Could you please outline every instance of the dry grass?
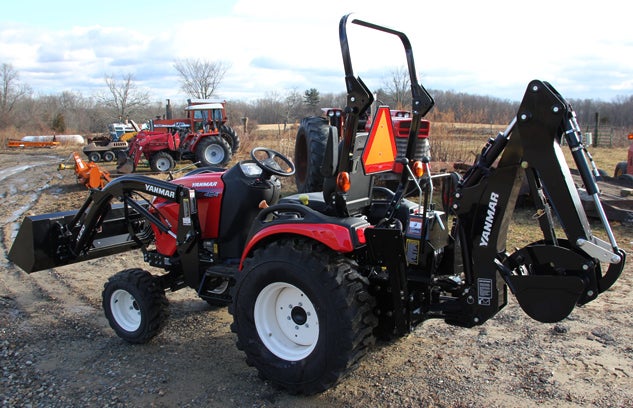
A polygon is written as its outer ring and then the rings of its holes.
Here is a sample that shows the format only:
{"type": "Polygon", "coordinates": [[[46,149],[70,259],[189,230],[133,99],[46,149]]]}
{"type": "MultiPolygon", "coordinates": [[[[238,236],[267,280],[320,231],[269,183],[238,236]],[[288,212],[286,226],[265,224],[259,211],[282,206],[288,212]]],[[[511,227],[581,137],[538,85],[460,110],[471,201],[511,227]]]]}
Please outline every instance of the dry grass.
{"type": "MultiPolygon", "coordinates": [[[[456,123],[431,123],[431,137],[430,135],[432,160],[442,162],[463,162],[470,165],[490,137],[495,137],[499,131],[505,130],[506,124],[489,125],[456,123]]],[[[282,124],[276,125],[258,125],[257,129],[246,135],[241,136],[242,149],[235,159],[240,160],[248,157],[249,150],[257,146],[265,146],[276,150],[292,158],[294,154],[294,142],[298,126],[297,124],[289,125],[284,129],[282,124]]],[[[589,147],[589,151],[598,167],[611,175],[617,163],[626,160],[627,147],[589,147]]],[[[568,148],[562,148],[570,164],[573,163],[568,148]]]]}

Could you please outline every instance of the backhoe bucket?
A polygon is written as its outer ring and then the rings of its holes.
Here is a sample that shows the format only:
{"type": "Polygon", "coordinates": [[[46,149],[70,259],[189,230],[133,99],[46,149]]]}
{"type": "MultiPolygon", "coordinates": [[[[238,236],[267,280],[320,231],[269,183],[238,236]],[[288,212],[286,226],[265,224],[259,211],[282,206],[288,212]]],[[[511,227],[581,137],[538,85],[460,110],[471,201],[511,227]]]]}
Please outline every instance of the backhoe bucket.
{"type": "MultiPolygon", "coordinates": [[[[9,260],[28,273],[39,271],[59,266],[128,251],[140,247],[129,232],[122,205],[117,203],[108,213],[95,236],[91,248],[87,253],[74,257],[70,260],[65,254],[68,250],[67,239],[62,233],[63,226],[71,222],[78,211],[73,211],[45,214],[25,217],[11,248],[8,255],[9,260]]],[[[137,216],[128,217],[128,222],[134,223],[137,216]]]]}

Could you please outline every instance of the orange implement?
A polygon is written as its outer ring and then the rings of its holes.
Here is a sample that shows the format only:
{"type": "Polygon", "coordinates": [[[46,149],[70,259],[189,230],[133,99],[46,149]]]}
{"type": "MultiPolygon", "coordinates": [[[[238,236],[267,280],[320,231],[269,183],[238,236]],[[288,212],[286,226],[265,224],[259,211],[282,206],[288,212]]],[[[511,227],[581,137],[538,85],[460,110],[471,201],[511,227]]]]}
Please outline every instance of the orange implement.
{"type": "MultiPolygon", "coordinates": [[[[104,170],[101,170],[98,165],[93,162],[86,162],[82,160],[78,153],[74,152],[72,155],[75,162],[75,173],[77,177],[77,181],[81,183],[89,189],[99,188],[103,188],[111,179],[109,172],[104,170]]],[[[62,162],[59,167],[60,170],[66,168],[62,162]]]]}
{"type": "Polygon", "coordinates": [[[53,141],[25,141],[21,140],[9,139],[7,142],[7,147],[17,148],[34,147],[53,147],[58,146],[61,142],[53,141]]]}

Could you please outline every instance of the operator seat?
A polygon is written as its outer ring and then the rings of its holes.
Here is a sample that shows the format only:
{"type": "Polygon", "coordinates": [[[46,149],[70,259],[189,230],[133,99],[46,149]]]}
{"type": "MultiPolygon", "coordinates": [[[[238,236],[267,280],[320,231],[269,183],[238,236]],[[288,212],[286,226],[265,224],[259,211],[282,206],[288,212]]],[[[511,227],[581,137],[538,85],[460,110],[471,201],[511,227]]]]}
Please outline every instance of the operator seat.
{"type": "Polygon", "coordinates": [[[339,199],[338,205],[336,195],[336,177],[338,170],[339,155],[341,148],[336,127],[330,126],[322,165],[320,169],[321,174],[324,178],[323,187],[323,192],[315,192],[300,194],[295,194],[281,199],[280,204],[287,203],[301,204],[303,199],[307,198],[307,205],[314,210],[326,215],[342,217],[347,215],[352,216],[362,214],[370,207],[373,184],[373,176],[365,175],[361,161],[364,148],[368,137],[367,133],[361,133],[357,134],[352,152],[352,167],[349,172],[350,176],[351,188],[345,196],[345,201],[339,199]]]}

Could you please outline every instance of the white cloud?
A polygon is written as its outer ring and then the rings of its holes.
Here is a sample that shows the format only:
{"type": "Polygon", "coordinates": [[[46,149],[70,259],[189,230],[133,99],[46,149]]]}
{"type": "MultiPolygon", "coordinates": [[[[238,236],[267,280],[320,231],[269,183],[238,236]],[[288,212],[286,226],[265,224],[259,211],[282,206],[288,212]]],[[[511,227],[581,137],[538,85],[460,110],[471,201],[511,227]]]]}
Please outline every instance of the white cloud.
{"type": "MultiPolygon", "coordinates": [[[[33,26],[23,22],[3,22],[0,26],[0,62],[11,62],[20,73],[21,79],[42,93],[56,93],[70,89],[89,93],[96,87],[104,87],[104,74],[133,73],[140,86],[150,89],[157,100],[180,98],[178,79],[172,65],[176,58],[198,58],[226,61],[231,66],[218,92],[228,99],[254,99],[271,92],[282,93],[291,89],[317,88],[322,92],[344,92],[343,68],[338,35],[339,18],[347,12],[358,12],[355,16],[405,32],[412,42],[417,71],[427,88],[486,94],[516,100],[520,99],[527,83],[536,78],[549,81],[568,98],[610,98],[633,91],[633,37],[627,15],[616,0],[604,0],[599,3],[584,1],[534,1],[515,3],[497,0],[463,1],[405,1],[394,3],[379,1],[322,1],[315,7],[307,7],[305,3],[287,0],[238,0],[217,5],[194,1],[198,14],[186,13],[171,3],[156,1],[150,10],[144,2],[127,2],[120,19],[114,18],[111,11],[70,8],[68,2],[47,2],[30,10],[33,26]],[[47,27],[43,16],[54,7],[57,19],[69,19],[63,24],[58,21],[47,27]]],[[[392,70],[405,65],[402,45],[393,37],[356,26],[348,28],[354,70],[370,87],[381,86],[392,70]]],[[[14,16],[19,11],[20,3],[10,4],[14,16]]]]}

